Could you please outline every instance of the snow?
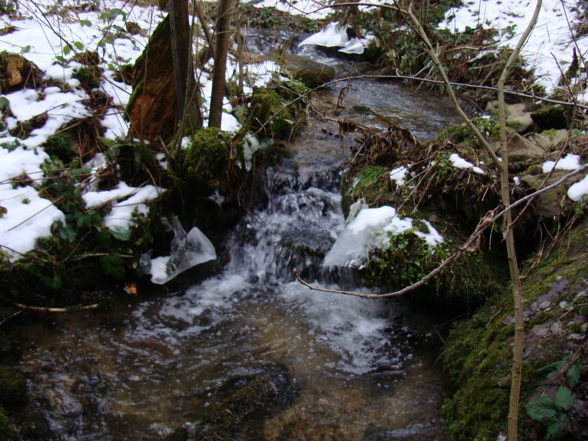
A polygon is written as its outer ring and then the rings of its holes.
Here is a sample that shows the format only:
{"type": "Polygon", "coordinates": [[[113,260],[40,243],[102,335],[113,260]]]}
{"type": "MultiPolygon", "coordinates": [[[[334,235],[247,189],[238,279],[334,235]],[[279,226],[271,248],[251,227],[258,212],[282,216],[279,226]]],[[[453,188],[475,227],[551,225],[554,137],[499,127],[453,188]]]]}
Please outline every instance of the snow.
{"type": "Polygon", "coordinates": [[[399,216],[395,208],[388,206],[384,206],[377,208],[362,208],[357,215],[346,227],[325,257],[323,265],[327,267],[338,266],[360,268],[366,261],[370,250],[374,248],[383,248],[389,244],[388,232],[394,235],[404,234],[410,232],[426,242],[430,247],[434,247],[444,242],[443,238],[433,226],[427,221],[421,220],[428,227],[428,232],[419,231],[414,229],[413,219],[407,217],[405,218],[399,216]]]}
{"type": "Polygon", "coordinates": [[[406,178],[408,171],[407,167],[401,166],[390,171],[390,179],[394,181],[395,182],[397,186],[401,186],[405,184],[406,178]]]}
{"type": "MultiPolygon", "coordinates": [[[[560,76],[560,67],[564,72],[572,61],[574,44],[569,43],[574,39],[568,24],[568,20],[572,21],[575,13],[571,9],[577,6],[575,1],[544,0],[539,15],[537,24],[521,53],[530,68],[534,69],[539,83],[546,88],[548,94],[556,87],[560,76]]],[[[536,1],[526,0],[485,0],[468,2],[466,7],[451,10],[447,13],[445,22],[441,26],[451,30],[464,31],[467,27],[474,28],[478,26],[502,30],[502,34],[498,37],[499,45],[514,48],[523,32],[529,23],[536,6],[536,1]]],[[[584,36],[575,40],[581,53],[585,54],[588,49],[588,37],[584,36]]]]}
{"type": "Polygon", "coordinates": [[[588,174],[580,181],[570,186],[568,190],[567,194],[570,199],[574,201],[578,201],[582,199],[586,195],[588,195],[588,174]]]}
{"type": "MultiPolygon", "coordinates": [[[[44,177],[40,165],[49,157],[40,146],[66,124],[75,119],[91,116],[84,102],[89,98],[72,74],[81,65],[75,61],[75,51],[97,50],[104,72],[100,87],[113,101],[114,106],[108,110],[101,122],[107,139],[114,140],[126,136],[129,124],[120,115],[131,94],[131,87],[114,79],[114,67],[133,63],[142,52],[151,33],[165,14],[154,7],[141,7],[118,0],[104,0],[100,2],[101,12],[80,11],[78,0],[40,0],[36,2],[18,2],[22,16],[15,21],[3,16],[4,24],[16,26],[17,30],[0,38],[0,51],[20,53],[33,62],[50,78],[64,82],[61,86],[16,91],[2,96],[8,100],[11,113],[5,116],[6,130],[0,131],[0,206],[7,211],[0,218],[0,246],[13,260],[35,247],[35,239],[50,235],[52,226],[57,222],[64,222],[64,214],[48,200],[41,197],[32,185],[13,186],[12,179],[23,174],[36,181],[44,177]],[[9,134],[8,130],[46,111],[48,121],[40,128],[35,129],[27,139],[21,140],[9,134]],[[124,28],[126,20],[135,22],[145,31],[139,35],[104,39],[104,28],[124,28]],[[61,9],[59,14],[46,13],[48,9],[56,6],[61,9]],[[66,49],[64,40],[74,44],[78,48],[66,49]]],[[[571,8],[576,3],[545,0],[538,25],[524,51],[527,60],[540,76],[540,82],[551,91],[560,75],[555,58],[565,70],[571,60],[573,46],[565,17],[573,18],[571,8]]],[[[531,15],[535,2],[487,0],[482,2],[471,2],[466,8],[449,12],[444,27],[462,30],[479,24],[506,30],[500,37],[500,45],[512,46],[531,15]]],[[[150,185],[134,189],[122,181],[116,189],[99,193],[93,184],[85,186],[83,197],[89,208],[109,203],[112,211],[104,219],[105,227],[125,231],[132,226],[133,220],[146,214],[149,202],[155,200],[164,190],[150,185]]],[[[399,234],[412,226],[411,219],[397,217],[392,207],[383,207],[377,211],[360,211],[356,219],[349,223],[351,230],[358,231],[361,223],[366,232],[389,231],[399,234]]],[[[371,39],[348,38],[346,28],[331,23],[322,31],[308,38],[303,44],[320,44],[341,47],[341,51],[360,54],[371,39]]],[[[313,18],[325,18],[334,11],[312,0],[283,1],[264,0],[256,3],[257,7],[269,6],[295,14],[306,14],[313,18]]],[[[245,93],[266,84],[280,72],[280,67],[273,60],[245,66],[249,82],[244,88],[245,93]]],[[[235,131],[241,129],[229,103],[225,101],[222,122],[222,130],[235,131]]],[[[205,117],[210,99],[211,81],[206,73],[199,72],[198,78],[202,85],[205,117]]],[[[572,200],[579,200],[586,191],[585,179],[569,188],[568,195],[572,200]]],[[[456,155],[452,155],[452,165],[483,174],[484,171],[456,155]]],[[[429,233],[415,232],[432,246],[443,238],[426,222],[429,233]]],[[[390,179],[400,186],[405,183],[407,170],[400,167],[390,171],[390,179]]],[[[579,159],[570,154],[555,165],[556,170],[579,166],[579,159]]],[[[235,78],[239,66],[232,60],[228,60],[227,78],[235,78]]],[[[105,159],[99,156],[90,165],[94,174],[105,166],[105,159]]],[[[588,48],[587,36],[576,41],[583,55],[588,48]]],[[[248,151],[259,147],[256,140],[248,140],[248,151]]],[[[195,49],[203,44],[200,40],[195,42],[195,49]]],[[[366,233],[365,241],[374,239],[366,233]]]]}
{"type": "Polygon", "coordinates": [[[341,27],[336,23],[329,23],[325,29],[308,37],[299,44],[300,46],[309,45],[316,45],[328,47],[341,47],[340,52],[351,54],[362,54],[364,50],[369,44],[374,37],[370,36],[362,39],[356,38],[349,39],[346,26],[341,27]]]}
{"type": "Polygon", "coordinates": [[[458,154],[455,153],[451,154],[449,159],[454,167],[462,169],[472,170],[476,173],[484,175],[486,173],[482,169],[476,166],[462,158],[458,154]]]}
{"type": "Polygon", "coordinates": [[[557,162],[553,161],[547,161],[542,165],[543,173],[550,173],[555,167],[555,170],[576,170],[580,168],[580,155],[568,154],[557,162]]]}

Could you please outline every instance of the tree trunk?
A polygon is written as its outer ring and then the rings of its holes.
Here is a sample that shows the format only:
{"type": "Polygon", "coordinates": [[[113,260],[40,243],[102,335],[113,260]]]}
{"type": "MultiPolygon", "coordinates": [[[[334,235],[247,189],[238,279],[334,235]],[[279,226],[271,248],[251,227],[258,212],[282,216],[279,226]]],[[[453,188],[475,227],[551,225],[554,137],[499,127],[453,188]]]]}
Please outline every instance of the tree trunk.
{"type": "Polygon", "coordinates": [[[191,47],[190,28],[188,16],[188,5],[187,0],[169,0],[170,29],[173,65],[176,95],[177,97],[177,111],[178,119],[181,120],[184,115],[186,104],[186,97],[195,82],[193,69],[189,69],[189,63],[191,60],[191,47]]]}
{"type": "Polygon", "coordinates": [[[221,127],[223,101],[225,90],[226,61],[230,38],[230,23],[232,0],[219,0],[219,9],[218,18],[216,26],[216,39],[213,74],[213,79],[209,115],[209,127],[221,127]]]}
{"type": "Polygon", "coordinates": [[[173,66],[172,49],[170,35],[171,31],[169,15],[157,27],[153,33],[144,51],[135,63],[133,87],[133,92],[125,111],[125,117],[130,121],[129,136],[136,137],[153,142],[161,140],[166,143],[173,138],[178,124],[176,95],[173,66]]]}

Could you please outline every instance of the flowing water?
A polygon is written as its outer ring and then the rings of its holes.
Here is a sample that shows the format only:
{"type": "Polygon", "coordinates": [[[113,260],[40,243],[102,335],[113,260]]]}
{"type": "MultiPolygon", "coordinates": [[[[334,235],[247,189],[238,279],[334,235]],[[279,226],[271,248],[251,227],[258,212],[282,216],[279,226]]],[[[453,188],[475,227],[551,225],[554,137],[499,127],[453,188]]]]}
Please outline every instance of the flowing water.
{"type": "MultiPolygon", "coordinates": [[[[284,365],[300,387],[300,395],[288,409],[256,422],[258,429],[256,436],[239,435],[241,440],[440,440],[440,406],[448,388],[435,360],[436,354],[424,348],[407,323],[403,304],[397,302],[369,300],[311,291],[294,281],[292,270],[296,267],[309,281],[336,287],[341,281],[332,274],[326,275],[320,263],[344,226],[337,185],[348,150],[336,134],[336,126],[315,122],[302,136],[288,145],[295,155],[267,172],[268,206],[245,219],[234,231],[230,243],[231,260],[222,273],[186,290],[163,297],[130,300],[97,312],[82,312],[58,317],[54,323],[40,323],[30,330],[31,341],[19,367],[25,373],[33,403],[48,420],[60,440],[157,440],[199,415],[210,406],[223,383],[258,372],[268,365],[284,365]]],[[[456,121],[454,116],[438,115],[437,97],[422,93],[418,96],[397,86],[363,82],[353,86],[345,109],[351,116],[356,102],[391,117],[397,114],[398,101],[417,114],[409,119],[423,138],[456,121]]],[[[322,92],[324,101],[336,102],[338,90],[322,92]]],[[[370,123],[368,115],[361,123],[370,123]]]]}

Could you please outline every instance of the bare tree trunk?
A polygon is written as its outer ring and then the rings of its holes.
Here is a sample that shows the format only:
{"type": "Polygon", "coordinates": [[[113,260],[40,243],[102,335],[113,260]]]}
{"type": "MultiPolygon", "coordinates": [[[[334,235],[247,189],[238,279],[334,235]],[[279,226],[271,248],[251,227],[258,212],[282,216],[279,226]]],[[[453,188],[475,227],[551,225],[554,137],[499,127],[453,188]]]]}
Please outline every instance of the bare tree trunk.
{"type": "MultiPolygon", "coordinates": [[[[508,441],[517,441],[518,435],[518,423],[520,400],[520,394],[524,347],[524,322],[522,289],[517,258],[512,222],[512,213],[510,209],[505,215],[502,231],[506,241],[509,267],[512,286],[515,326],[509,407],[508,422],[508,441]]],[[[501,197],[504,207],[508,208],[511,204],[510,200],[507,135],[506,130],[506,115],[504,97],[504,88],[506,80],[524,45],[535,26],[542,4],[542,0],[538,0],[535,10],[530,22],[508,60],[498,82],[499,119],[500,125],[500,149],[502,161],[501,168],[501,197]]]]}
{"type": "Polygon", "coordinates": [[[209,127],[221,127],[223,101],[225,89],[226,61],[230,39],[230,24],[232,0],[219,0],[219,9],[216,27],[216,41],[215,50],[212,88],[209,115],[209,127]]]}
{"type": "Polygon", "coordinates": [[[186,97],[191,95],[191,90],[195,83],[193,71],[189,65],[191,50],[190,28],[188,15],[188,4],[187,0],[169,0],[169,13],[170,19],[171,39],[173,66],[176,94],[177,98],[178,120],[182,121],[186,107],[186,97]]]}

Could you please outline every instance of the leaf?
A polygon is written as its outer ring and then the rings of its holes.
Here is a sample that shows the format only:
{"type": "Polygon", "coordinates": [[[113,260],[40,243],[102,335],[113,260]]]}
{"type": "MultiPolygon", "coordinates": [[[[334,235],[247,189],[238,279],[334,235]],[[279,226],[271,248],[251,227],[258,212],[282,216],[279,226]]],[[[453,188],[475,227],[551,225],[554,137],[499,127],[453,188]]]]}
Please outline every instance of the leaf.
{"type": "Polygon", "coordinates": [[[64,46],[63,50],[63,54],[67,56],[71,51],[71,48],[69,44],[65,46],[64,46]]]}
{"type": "Polygon", "coordinates": [[[579,363],[576,363],[571,366],[569,370],[567,371],[566,376],[568,380],[568,384],[570,388],[574,388],[578,383],[581,375],[581,367],[579,363]]]}
{"type": "Polygon", "coordinates": [[[107,256],[101,256],[99,260],[102,268],[105,274],[110,275],[114,277],[119,279],[124,276],[125,271],[122,259],[118,256],[114,255],[109,255],[107,256]]]}
{"type": "Polygon", "coordinates": [[[90,27],[92,26],[92,22],[90,20],[84,19],[80,21],[80,25],[83,26],[90,27]]]}
{"type": "Polygon", "coordinates": [[[24,54],[29,52],[31,48],[31,46],[29,45],[25,45],[27,46],[22,47],[20,51],[20,54],[24,54]]]}
{"type": "Polygon", "coordinates": [[[10,107],[10,103],[8,99],[4,96],[0,96],[0,109],[4,110],[5,109],[9,109],[10,107]]]}
{"type": "Polygon", "coordinates": [[[540,397],[536,399],[529,402],[525,407],[526,411],[530,418],[539,421],[543,421],[548,420],[555,417],[557,408],[553,399],[548,397],[540,397]]]}
{"type": "Polygon", "coordinates": [[[84,48],[84,47],[83,43],[79,41],[76,41],[73,43],[75,47],[79,50],[83,50],[84,48]]]}
{"type": "Polygon", "coordinates": [[[555,401],[556,406],[562,409],[566,409],[572,406],[574,399],[572,394],[569,389],[561,385],[556,394],[555,401]]]}
{"type": "Polygon", "coordinates": [[[584,305],[579,308],[579,312],[585,316],[588,317],[588,305],[584,305]]]}
{"type": "Polygon", "coordinates": [[[108,12],[107,19],[109,20],[113,20],[121,13],[121,9],[119,8],[111,8],[108,12]]]}
{"type": "Polygon", "coordinates": [[[130,230],[128,229],[115,229],[113,230],[109,230],[112,235],[112,236],[121,241],[128,241],[130,238],[130,230]]]}

